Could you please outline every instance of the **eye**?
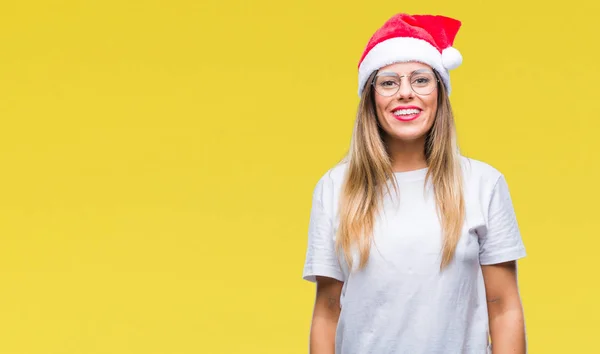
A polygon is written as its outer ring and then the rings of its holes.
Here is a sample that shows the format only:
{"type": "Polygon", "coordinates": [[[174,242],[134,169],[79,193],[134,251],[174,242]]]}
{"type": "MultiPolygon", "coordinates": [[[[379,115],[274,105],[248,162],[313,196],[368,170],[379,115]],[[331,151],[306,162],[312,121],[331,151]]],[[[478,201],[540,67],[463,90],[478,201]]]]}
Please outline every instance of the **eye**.
{"type": "Polygon", "coordinates": [[[435,80],[434,79],[431,75],[425,74],[419,74],[412,78],[411,79],[411,85],[414,87],[428,87],[434,84],[435,80]]]}
{"type": "Polygon", "coordinates": [[[380,82],[380,86],[385,87],[383,88],[394,87],[398,85],[399,84],[395,81],[393,80],[387,80],[380,82]]]}
{"type": "Polygon", "coordinates": [[[418,77],[413,80],[413,83],[421,84],[425,84],[431,81],[430,80],[430,79],[426,77],[418,77]]]}

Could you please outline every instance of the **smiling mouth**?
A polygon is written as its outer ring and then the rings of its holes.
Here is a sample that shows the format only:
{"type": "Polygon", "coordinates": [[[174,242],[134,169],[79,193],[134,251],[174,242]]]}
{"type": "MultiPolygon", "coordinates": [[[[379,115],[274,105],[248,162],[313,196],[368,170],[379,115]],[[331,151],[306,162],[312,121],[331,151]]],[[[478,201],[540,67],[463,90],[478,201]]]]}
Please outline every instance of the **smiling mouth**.
{"type": "Polygon", "coordinates": [[[416,119],[420,115],[422,111],[419,109],[411,108],[409,109],[401,109],[393,111],[392,113],[396,119],[403,121],[408,121],[416,119]]]}

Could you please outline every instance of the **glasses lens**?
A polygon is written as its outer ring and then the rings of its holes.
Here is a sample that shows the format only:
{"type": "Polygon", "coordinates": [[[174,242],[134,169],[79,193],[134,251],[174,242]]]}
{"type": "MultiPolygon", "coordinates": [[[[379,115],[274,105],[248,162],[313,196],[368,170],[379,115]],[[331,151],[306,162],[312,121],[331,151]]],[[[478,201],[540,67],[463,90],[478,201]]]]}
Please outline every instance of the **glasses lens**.
{"type": "Polygon", "coordinates": [[[414,92],[420,95],[427,95],[431,93],[435,90],[437,81],[435,75],[430,72],[416,72],[411,75],[410,80],[411,86],[414,92]]]}
{"type": "Polygon", "coordinates": [[[391,96],[395,95],[398,90],[400,86],[400,82],[398,76],[387,76],[383,75],[381,76],[377,76],[374,85],[375,85],[375,89],[380,95],[385,96],[391,96]]]}

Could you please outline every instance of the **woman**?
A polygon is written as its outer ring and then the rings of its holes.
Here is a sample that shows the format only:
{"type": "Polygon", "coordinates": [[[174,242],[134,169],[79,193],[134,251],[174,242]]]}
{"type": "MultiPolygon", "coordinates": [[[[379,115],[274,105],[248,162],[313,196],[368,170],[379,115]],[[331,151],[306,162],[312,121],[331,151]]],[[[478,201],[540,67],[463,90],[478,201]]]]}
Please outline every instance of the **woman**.
{"type": "Polygon", "coordinates": [[[440,16],[398,14],[386,22],[370,39],[359,63],[359,107],[349,153],[345,159],[322,176],[314,190],[303,278],[318,284],[310,334],[310,353],[315,354],[389,354],[526,353],[524,317],[517,282],[516,260],[526,256],[505,178],[498,170],[486,163],[462,156],[457,147],[455,127],[449,99],[450,87],[449,71],[462,63],[462,56],[452,45],[461,23],[457,20],[440,16]]]}

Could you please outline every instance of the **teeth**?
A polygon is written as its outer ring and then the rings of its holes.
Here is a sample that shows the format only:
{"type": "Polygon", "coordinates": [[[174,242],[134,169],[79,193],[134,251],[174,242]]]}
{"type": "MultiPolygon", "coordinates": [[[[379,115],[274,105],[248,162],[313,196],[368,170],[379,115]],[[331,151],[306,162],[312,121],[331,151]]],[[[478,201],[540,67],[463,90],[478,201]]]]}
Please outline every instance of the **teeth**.
{"type": "Polygon", "coordinates": [[[392,112],[396,115],[408,115],[417,114],[421,111],[417,109],[401,109],[403,110],[399,110],[392,112]]]}

